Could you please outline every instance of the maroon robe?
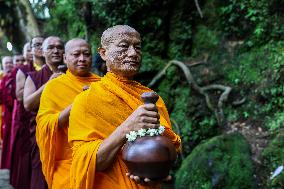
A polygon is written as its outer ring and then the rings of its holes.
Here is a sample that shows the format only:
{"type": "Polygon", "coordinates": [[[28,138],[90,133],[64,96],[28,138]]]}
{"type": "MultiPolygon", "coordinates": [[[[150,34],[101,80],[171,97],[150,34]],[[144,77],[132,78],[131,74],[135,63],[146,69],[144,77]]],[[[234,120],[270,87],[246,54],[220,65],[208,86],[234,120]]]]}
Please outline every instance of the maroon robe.
{"type": "Polygon", "coordinates": [[[0,168],[3,169],[10,169],[11,157],[10,144],[11,130],[12,118],[13,104],[13,100],[15,97],[15,86],[14,81],[15,83],[14,77],[14,73],[13,71],[10,73],[8,73],[3,77],[0,88],[0,99],[2,103],[3,107],[2,120],[2,126],[1,126],[3,134],[3,142],[2,146],[1,163],[0,168]]]}
{"type": "MultiPolygon", "coordinates": [[[[29,121],[31,118],[30,112],[26,111],[24,107],[22,102],[15,99],[14,102],[12,129],[11,144],[12,148],[10,176],[10,182],[12,186],[16,189],[30,189],[31,166],[31,160],[30,156],[31,148],[30,136],[29,127],[29,121]]],[[[18,69],[22,71],[27,78],[27,73],[35,71],[35,69],[32,63],[25,65],[21,65],[18,69]]]]}
{"type": "MultiPolygon", "coordinates": [[[[39,149],[36,142],[35,132],[36,130],[36,123],[35,119],[37,112],[38,111],[34,112],[30,112],[32,113],[32,117],[30,120],[30,131],[31,151],[31,163],[32,167],[31,174],[31,189],[47,189],[47,184],[43,175],[41,165],[40,157],[39,153],[39,149]]],[[[38,89],[48,81],[50,77],[53,73],[52,72],[47,65],[45,65],[40,69],[42,70],[32,72],[28,74],[31,78],[34,83],[36,90],[38,89]]]]}

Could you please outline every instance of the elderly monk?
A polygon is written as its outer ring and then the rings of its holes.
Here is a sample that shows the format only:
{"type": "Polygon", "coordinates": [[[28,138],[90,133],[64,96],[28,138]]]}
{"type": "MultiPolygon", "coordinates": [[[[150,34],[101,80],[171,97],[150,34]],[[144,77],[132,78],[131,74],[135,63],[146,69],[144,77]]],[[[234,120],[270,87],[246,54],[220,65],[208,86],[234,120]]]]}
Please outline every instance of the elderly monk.
{"type": "Polygon", "coordinates": [[[15,91],[17,99],[14,100],[13,119],[12,126],[13,130],[12,131],[11,143],[12,149],[12,155],[10,174],[10,182],[12,186],[16,189],[30,189],[30,171],[31,173],[30,164],[30,151],[31,147],[30,140],[29,124],[30,118],[30,113],[24,109],[23,102],[23,89],[27,74],[29,72],[35,71],[35,68],[33,64],[33,56],[31,52],[30,41],[24,45],[23,51],[23,55],[26,61],[25,61],[24,65],[19,66],[17,71],[16,78],[16,91],[15,91]]]}
{"type": "Polygon", "coordinates": [[[70,115],[69,121],[68,140],[72,143],[73,157],[71,168],[71,177],[70,184],[72,189],[94,189],[117,188],[160,188],[160,183],[142,185],[138,184],[139,180],[137,176],[130,176],[138,181],[131,179],[126,176],[127,168],[122,160],[121,149],[126,141],[126,134],[134,130],[138,130],[141,128],[155,128],[159,126],[159,114],[161,124],[166,127],[165,136],[169,138],[178,150],[180,146],[180,137],[175,134],[171,129],[170,120],[164,103],[160,97],[156,105],[152,104],[144,104],[140,99],[141,93],[153,91],[152,90],[132,80],[133,76],[138,72],[141,60],[141,42],[139,33],[131,27],[118,25],[108,29],[104,32],[101,38],[101,43],[102,47],[99,50],[101,56],[106,62],[108,72],[100,81],[92,83],[88,90],[80,94],[75,98],[70,115]]]}
{"type": "Polygon", "coordinates": [[[72,157],[72,150],[68,143],[67,135],[67,131],[69,123],[69,116],[71,108],[71,105],[76,95],[83,91],[84,86],[89,85],[91,82],[98,81],[100,78],[90,72],[91,68],[91,51],[90,47],[86,41],[82,39],[72,39],[66,43],[65,50],[64,61],[67,65],[68,69],[66,73],[47,83],[41,97],[40,106],[36,120],[37,121],[36,134],[37,143],[40,150],[40,156],[42,164],[43,174],[44,174],[50,189],[58,189],[69,188],[69,177],[72,157]]]}
{"type": "Polygon", "coordinates": [[[59,37],[52,36],[45,39],[42,45],[42,52],[45,59],[46,64],[42,66],[40,70],[29,73],[25,83],[23,101],[25,109],[34,112],[34,114],[30,121],[30,130],[31,152],[31,188],[41,189],[43,188],[48,188],[42,173],[41,164],[39,154],[39,149],[38,149],[35,136],[36,128],[35,116],[37,111],[38,111],[40,99],[42,92],[45,86],[46,82],[61,75],[59,72],[57,67],[62,63],[64,50],[63,43],[59,37]]]}
{"type": "Polygon", "coordinates": [[[11,154],[10,147],[11,126],[12,122],[13,101],[14,91],[14,80],[12,76],[13,65],[13,61],[12,57],[8,56],[6,56],[2,58],[2,65],[4,73],[4,76],[1,83],[0,90],[0,102],[1,102],[3,106],[2,119],[2,128],[3,142],[1,158],[1,164],[0,168],[3,169],[10,169],[11,154]]]}

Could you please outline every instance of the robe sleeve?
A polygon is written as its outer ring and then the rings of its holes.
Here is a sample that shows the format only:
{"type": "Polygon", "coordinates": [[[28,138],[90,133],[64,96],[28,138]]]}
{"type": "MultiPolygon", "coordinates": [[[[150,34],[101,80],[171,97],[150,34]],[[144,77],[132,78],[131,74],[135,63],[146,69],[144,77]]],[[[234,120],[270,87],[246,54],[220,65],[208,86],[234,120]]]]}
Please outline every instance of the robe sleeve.
{"type": "Polygon", "coordinates": [[[179,152],[181,151],[181,138],[177,134],[176,135],[172,129],[169,115],[166,107],[164,102],[161,97],[160,97],[156,105],[159,111],[160,115],[160,124],[164,126],[165,126],[165,133],[164,131],[163,135],[170,139],[176,148],[176,151],[179,152]]]}
{"type": "Polygon", "coordinates": [[[72,107],[69,120],[68,139],[71,144],[73,151],[73,158],[70,172],[70,188],[75,189],[93,189],[94,187],[95,176],[96,168],[96,154],[100,145],[102,140],[96,138],[92,136],[94,122],[92,121],[92,117],[88,113],[87,95],[87,91],[82,93],[76,97],[72,107]]]}
{"type": "Polygon", "coordinates": [[[56,110],[56,106],[54,100],[49,95],[52,94],[52,90],[48,85],[43,91],[41,97],[39,110],[36,119],[37,123],[36,130],[36,138],[40,151],[40,157],[42,164],[42,170],[50,189],[52,183],[54,170],[55,158],[56,134],[58,130],[58,119],[61,111],[56,110]]]}

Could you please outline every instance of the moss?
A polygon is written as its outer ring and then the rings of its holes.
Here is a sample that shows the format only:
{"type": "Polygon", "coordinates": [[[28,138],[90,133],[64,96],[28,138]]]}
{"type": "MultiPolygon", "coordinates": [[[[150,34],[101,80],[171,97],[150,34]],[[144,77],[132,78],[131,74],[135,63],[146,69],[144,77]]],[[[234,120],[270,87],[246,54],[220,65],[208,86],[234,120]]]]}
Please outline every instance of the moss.
{"type": "Polygon", "coordinates": [[[275,136],[275,137],[270,143],[263,151],[262,156],[263,154],[264,166],[266,167],[267,171],[267,186],[270,188],[277,189],[284,188],[284,172],[283,172],[272,180],[269,179],[270,175],[270,173],[274,171],[278,166],[283,165],[284,159],[284,131],[281,131],[280,133],[275,136]]]}
{"type": "Polygon", "coordinates": [[[215,137],[197,146],[187,158],[183,162],[181,167],[176,174],[176,188],[181,189],[193,189],[202,188],[211,189],[215,188],[230,189],[251,189],[255,188],[255,182],[253,176],[253,166],[250,157],[250,150],[247,142],[241,134],[230,134],[228,135],[223,135],[215,137]]]}

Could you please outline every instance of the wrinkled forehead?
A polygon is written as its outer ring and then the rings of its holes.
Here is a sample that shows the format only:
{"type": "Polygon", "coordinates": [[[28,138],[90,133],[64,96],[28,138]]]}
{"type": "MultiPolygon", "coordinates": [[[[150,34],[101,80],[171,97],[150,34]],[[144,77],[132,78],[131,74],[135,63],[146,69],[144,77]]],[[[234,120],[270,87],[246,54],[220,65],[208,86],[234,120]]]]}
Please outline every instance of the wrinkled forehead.
{"type": "Polygon", "coordinates": [[[102,45],[104,46],[108,46],[112,43],[118,43],[123,41],[128,42],[137,43],[141,43],[140,33],[139,35],[139,33],[135,31],[121,30],[116,30],[118,31],[108,33],[104,37],[103,35],[102,41],[102,45]]]}

